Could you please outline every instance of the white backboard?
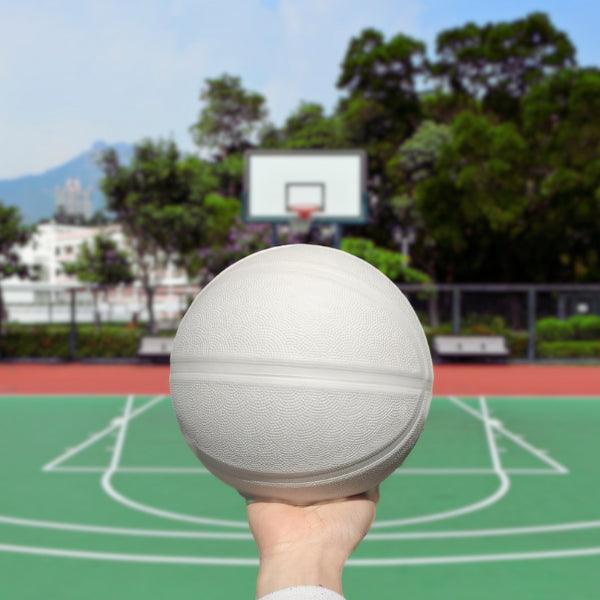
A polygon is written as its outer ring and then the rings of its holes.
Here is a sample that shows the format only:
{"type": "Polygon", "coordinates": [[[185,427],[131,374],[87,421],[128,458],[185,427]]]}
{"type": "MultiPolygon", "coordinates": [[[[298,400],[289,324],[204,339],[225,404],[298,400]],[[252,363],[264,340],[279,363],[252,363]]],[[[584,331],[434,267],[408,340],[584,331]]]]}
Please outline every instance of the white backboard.
{"type": "Polygon", "coordinates": [[[294,207],[312,205],[319,208],[313,215],[313,220],[329,223],[362,223],[367,220],[366,183],[366,154],[360,150],[251,150],[245,154],[244,201],[244,219],[249,222],[281,223],[288,222],[295,217],[294,207]]]}

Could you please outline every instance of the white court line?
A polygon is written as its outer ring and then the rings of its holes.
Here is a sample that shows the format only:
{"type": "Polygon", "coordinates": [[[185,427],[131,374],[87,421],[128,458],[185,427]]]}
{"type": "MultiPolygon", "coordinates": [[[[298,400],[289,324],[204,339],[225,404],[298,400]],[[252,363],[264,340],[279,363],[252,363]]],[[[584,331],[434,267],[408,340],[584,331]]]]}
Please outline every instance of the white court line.
{"type": "Polygon", "coordinates": [[[117,436],[109,466],[104,473],[100,484],[105,487],[107,480],[108,482],[117,468],[118,468],[122,454],[129,421],[131,417],[134,395],[129,395],[126,400],[123,416],[117,421],[118,427],[117,436]]]}
{"type": "MultiPolygon", "coordinates": [[[[386,528],[434,522],[458,517],[487,508],[500,500],[507,492],[510,487],[510,483],[506,474],[494,466],[494,470],[499,479],[499,485],[493,493],[478,501],[455,509],[400,519],[390,519],[377,521],[373,524],[372,528],[386,528]]],[[[247,528],[247,522],[227,519],[216,519],[161,509],[132,499],[124,495],[115,489],[112,483],[113,471],[108,475],[104,475],[102,479],[102,488],[111,498],[129,508],[159,517],[193,524],[239,528],[247,528]]],[[[486,428],[491,426],[491,418],[483,421],[486,428]]],[[[492,436],[493,452],[498,453],[492,436]]],[[[479,400],[485,404],[485,399],[479,400]]]]}
{"type": "MultiPolygon", "coordinates": [[[[494,468],[419,468],[401,467],[391,474],[397,476],[446,476],[481,475],[496,475],[494,468]]],[[[210,473],[207,469],[190,467],[127,467],[119,466],[114,473],[137,474],[195,475],[206,475],[210,473]]],[[[107,468],[100,466],[63,466],[52,469],[51,473],[62,473],[83,474],[104,473],[107,468]]],[[[510,475],[565,475],[556,470],[547,468],[504,468],[505,472],[510,475]]]]}
{"type": "MultiPolygon", "coordinates": [[[[77,446],[69,448],[62,454],[52,460],[42,467],[42,471],[51,471],[56,467],[114,431],[120,425],[112,421],[108,426],[92,435],[77,446]]],[[[145,404],[132,412],[131,418],[134,418],[145,412],[166,397],[164,395],[160,395],[153,398],[145,404]]]]}
{"type": "MultiPolygon", "coordinates": [[[[131,528],[39,520],[0,515],[0,523],[13,526],[52,530],[115,536],[160,538],[191,539],[246,540],[253,540],[250,533],[234,532],[209,532],[198,530],[154,529],[131,528]]],[[[459,539],[503,537],[559,533],[600,529],[600,520],[539,525],[508,527],[499,528],[404,532],[370,533],[365,537],[366,541],[440,539],[459,539]]]]}
{"type": "Polygon", "coordinates": [[[383,520],[374,522],[371,528],[386,528],[390,527],[412,525],[432,522],[454,518],[484,509],[494,504],[504,497],[510,488],[510,481],[502,467],[498,451],[491,428],[491,420],[488,413],[485,399],[481,396],[480,403],[482,410],[484,426],[492,463],[492,467],[499,480],[499,484],[496,490],[490,495],[474,503],[465,505],[456,509],[408,518],[383,520]]]}
{"type": "MultiPolygon", "coordinates": [[[[497,421],[493,420],[491,426],[504,436],[532,454],[537,458],[562,474],[570,473],[566,467],[551,457],[545,452],[524,440],[521,436],[517,435],[509,430],[497,421]]],[[[454,396],[449,396],[450,401],[463,410],[480,420],[483,420],[482,414],[470,406],[454,396]]]]}
{"type": "Polygon", "coordinates": [[[483,418],[488,445],[493,469],[497,475],[501,483],[501,487],[504,491],[504,495],[510,490],[510,480],[507,475],[502,466],[496,442],[488,407],[485,397],[481,396],[479,399],[482,419],[483,418]]]}
{"type": "Polygon", "coordinates": [[[247,521],[215,519],[159,509],[136,501],[125,496],[115,489],[112,483],[112,478],[118,467],[125,441],[128,424],[131,417],[131,407],[133,400],[133,396],[128,396],[122,418],[118,422],[119,428],[117,442],[114,447],[110,464],[101,478],[101,486],[107,495],[117,502],[134,510],[162,518],[203,525],[242,528],[247,528],[247,521]]]}
{"type": "MultiPolygon", "coordinates": [[[[190,565],[233,566],[245,566],[254,567],[258,566],[258,558],[201,557],[197,556],[139,554],[130,554],[28,546],[4,544],[0,544],[0,552],[5,552],[32,555],[94,560],[141,563],[190,565]]],[[[550,559],[583,557],[600,555],[600,547],[588,547],[557,550],[467,555],[384,558],[350,558],[347,562],[347,566],[360,567],[412,566],[427,565],[456,564],[550,559]]]]}
{"type": "MultiPolygon", "coordinates": [[[[247,528],[247,522],[227,519],[216,519],[161,509],[129,498],[115,489],[112,483],[114,472],[109,470],[109,474],[105,473],[102,479],[102,488],[115,501],[134,510],[159,517],[193,524],[239,528],[247,528]]],[[[413,517],[398,519],[392,519],[377,521],[373,524],[373,528],[386,528],[427,523],[453,518],[481,510],[490,506],[501,499],[506,493],[510,486],[507,475],[503,475],[499,480],[499,486],[493,493],[478,501],[455,509],[413,517]]],[[[126,427],[126,418],[123,417],[121,427],[126,427]]],[[[496,476],[500,473],[495,470],[496,476]]]]}

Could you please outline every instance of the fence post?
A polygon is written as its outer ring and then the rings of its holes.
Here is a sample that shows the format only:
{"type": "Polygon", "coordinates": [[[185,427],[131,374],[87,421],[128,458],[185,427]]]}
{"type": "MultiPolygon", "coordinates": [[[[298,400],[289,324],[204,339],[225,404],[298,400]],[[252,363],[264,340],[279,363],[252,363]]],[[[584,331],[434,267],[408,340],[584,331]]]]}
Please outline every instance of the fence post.
{"type": "Polygon", "coordinates": [[[70,317],[69,348],[69,356],[70,360],[74,360],[75,358],[77,347],[77,333],[76,310],[76,289],[72,288],[69,290],[70,296],[70,317]]]}
{"type": "Polygon", "coordinates": [[[536,328],[537,296],[535,288],[530,287],[527,292],[527,313],[528,335],[527,359],[533,361],[536,357],[536,328]]]}
{"type": "Polygon", "coordinates": [[[343,225],[340,223],[335,223],[333,226],[333,235],[332,244],[334,248],[340,249],[341,245],[341,242],[343,234],[343,225]]]}
{"type": "Polygon", "coordinates": [[[564,293],[559,292],[557,300],[557,317],[560,319],[565,319],[567,310],[566,309],[566,297],[564,293]]]}
{"type": "Polygon", "coordinates": [[[460,333],[461,323],[461,291],[459,287],[455,286],[452,290],[452,330],[454,334],[460,333]]]}

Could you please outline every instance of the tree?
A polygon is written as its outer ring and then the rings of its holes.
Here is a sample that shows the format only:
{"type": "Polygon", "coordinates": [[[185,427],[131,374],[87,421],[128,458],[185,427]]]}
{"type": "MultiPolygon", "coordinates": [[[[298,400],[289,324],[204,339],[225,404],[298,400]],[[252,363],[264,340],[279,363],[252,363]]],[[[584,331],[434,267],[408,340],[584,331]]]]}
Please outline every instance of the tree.
{"type": "Polygon", "coordinates": [[[269,148],[316,149],[339,148],[342,144],[342,133],[339,118],[326,116],[322,106],[316,103],[302,102],[296,110],[286,120],[281,130],[271,125],[263,131],[261,139],[261,146],[269,148]]]}
{"type": "Polygon", "coordinates": [[[412,136],[403,143],[387,164],[386,175],[392,191],[388,202],[393,219],[391,219],[392,237],[402,236],[413,240],[416,245],[417,254],[421,254],[422,266],[429,272],[434,272],[435,268],[433,263],[434,253],[429,251],[433,245],[433,241],[415,204],[416,189],[419,183],[434,175],[436,165],[442,150],[450,141],[451,133],[449,126],[431,121],[424,121],[412,136]]]}
{"type": "Polygon", "coordinates": [[[518,116],[519,99],[536,83],[561,69],[575,65],[575,49],[567,34],[555,28],[546,14],[537,12],[511,22],[488,23],[482,26],[470,22],[463,26],[443,31],[437,36],[436,49],[439,59],[432,67],[432,72],[448,90],[459,96],[468,96],[480,100],[486,108],[504,117],[513,119],[518,116]]]}
{"type": "Polygon", "coordinates": [[[191,237],[202,230],[204,214],[200,192],[210,177],[198,171],[202,166],[198,158],[183,162],[176,145],[172,142],[146,140],[135,146],[133,156],[129,165],[122,165],[117,154],[113,149],[104,151],[100,162],[104,175],[101,186],[107,200],[107,206],[121,224],[128,239],[136,269],[136,275],[140,278],[146,297],[150,331],[154,330],[153,293],[157,272],[164,269],[181,242],[186,248],[191,237]]]}
{"type": "Polygon", "coordinates": [[[535,192],[528,213],[528,231],[519,242],[532,264],[533,274],[543,281],[560,280],[597,281],[600,277],[600,253],[597,248],[600,237],[600,122],[594,116],[600,114],[600,69],[565,69],[534,87],[522,101],[524,130],[531,147],[532,164],[531,185],[535,192]]]}
{"type": "Polygon", "coordinates": [[[419,182],[415,189],[415,203],[428,233],[435,245],[425,250],[432,259],[416,256],[415,264],[420,265],[432,260],[435,265],[434,278],[439,281],[474,281],[505,280],[517,277],[522,280],[524,273],[514,273],[514,257],[519,251],[512,242],[525,226],[524,219],[529,200],[526,180],[529,155],[527,145],[515,126],[510,123],[496,124],[489,118],[483,115],[466,112],[458,116],[451,125],[449,140],[441,148],[433,170],[429,176],[419,182]]]}
{"type": "Polygon", "coordinates": [[[202,109],[197,122],[191,128],[193,139],[198,146],[213,151],[219,159],[223,159],[229,155],[241,152],[251,145],[254,137],[264,123],[267,113],[264,97],[257,93],[243,89],[240,77],[225,74],[218,78],[206,80],[206,84],[200,95],[200,100],[205,103],[202,109]]]}
{"type": "Polygon", "coordinates": [[[391,191],[385,176],[386,164],[403,141],[413,133],[421,118],[421,110],[417,85],[418,78],[426,73],[425,44],[400,33],[387,41],[381,32],[374,29],[365,29],[358,36],[351,39],[342,63],[337,86],[346,93],[337,107],[336,115],[341,123],[343,143],[347,146],[363,148],[367,152],[369,161],[369,188],[371,200],[371,222],[367,228],[361,228],[361,235],[365,233],[381,244],[389,246],[389,222],[393,218],[388,201],[391,191]]]}
{"type": "MultiPolygon", "coordinates": [[[[3,205],[0,201],[0,283],[4,279],[13,276],[17,276],[22,278],[32,276],[27,267],[21,262],[18,254],[16,248],[25,244],[28,240],[31,234],[31,229],[23,225],[19,210],[15,207],[3,205]]],[[[5,321],[6,313],[3,299],[2,288],[0,284],[0,335],[5,333],[5,321]]]]}
{"type": "Polygon", "coordinates": [[[382,33],[374,29],[365,29],[356,37],[351,39],[341,66],[341,72],[337,82],[337,87],[347,93],[340,103],[338,111],[344,126],[347,142],[364,148],[369,152],[370,170],[375,175],[381,177],[385,164],[398,145],[414,131],[420,119],[420,107],[417,85],[418,78],[426,73],[425,44],[400,33],[386,41],[382,33]]]}
{"type": "Polygon", "coordinates": [[[102,155],[101,164],[104,174],[101,185],[107,199],[107,206],[121,224],[128,238],[137,272],[145,292],[150,331],[154,330],[153,294],[157,272],[162,271],[171,260],[184,268],[191,277],[199,271],[198,251],[204,247],[217,245],[223,241],[240,209],[238,200],[223,197],[210,191],[217,187],[217,179],[212,165],[196,157],[182,157],[173,142],[146,140],[135,146],[130,165],[121,164],[115,150],[108,150],[102,155]]]}
{"type": "Polygon", "coordinates": [[[98,305],[98,296],[101,291],[106,292],[108,287],[133,281],[133,275],[127,254],[119,249],[114,241],[104,235],[95,236],[91,245],[86,243],[81,246],[76,260],[70,263],[65,264],[64,268],[66,273],[75,276],[81,281],[93,284],[92,291],[94,304],[95,320],[98,327],[101,322],[98,305]]]}

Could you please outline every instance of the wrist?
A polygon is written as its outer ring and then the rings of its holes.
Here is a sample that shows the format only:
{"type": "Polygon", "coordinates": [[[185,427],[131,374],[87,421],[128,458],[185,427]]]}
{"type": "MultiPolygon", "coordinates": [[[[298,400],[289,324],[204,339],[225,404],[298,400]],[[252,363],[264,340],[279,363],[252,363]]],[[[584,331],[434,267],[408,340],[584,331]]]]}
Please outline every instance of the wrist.
{"type": "Polygon", "coordinates": [[[261,555],[257,584],[257,598],[281,589],[298,586],[321,586],[341,594],[342,590],[342,572],[346,557],[334,550],[330,551],[319,548],[304,547],[291,550],[275,552],[265,556],[261,555]]]}

